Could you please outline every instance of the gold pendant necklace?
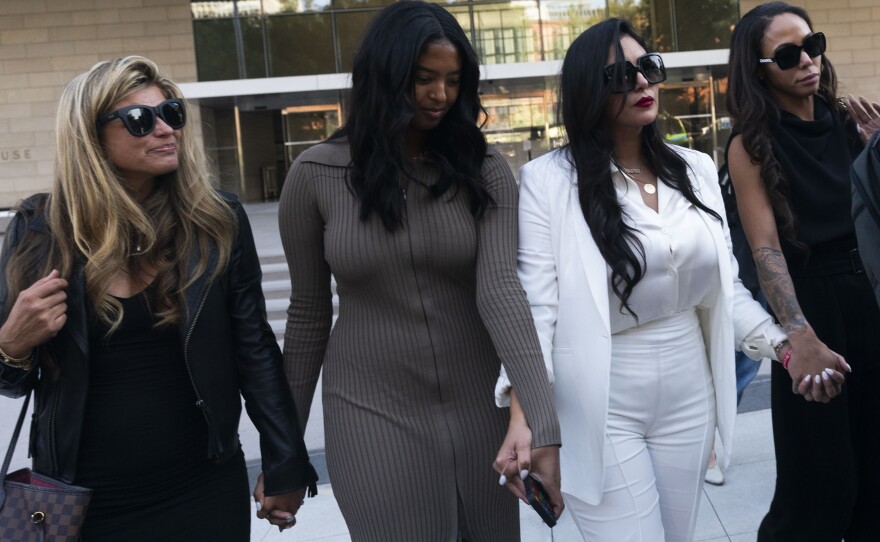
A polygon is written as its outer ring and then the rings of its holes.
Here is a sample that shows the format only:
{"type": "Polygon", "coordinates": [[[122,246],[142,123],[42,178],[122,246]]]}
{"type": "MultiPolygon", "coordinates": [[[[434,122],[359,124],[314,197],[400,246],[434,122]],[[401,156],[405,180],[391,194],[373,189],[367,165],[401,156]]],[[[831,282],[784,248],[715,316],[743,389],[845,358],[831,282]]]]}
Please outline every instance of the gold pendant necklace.
{"type": "Polygon", "coordinates": [[[652,195],[658,191],[654,183],[638,181],[631,175],[637,175],[641,173],[641,168],[625,168],[621,167],[619,168],[625,175],[629,176],[632,181],[641,186],[645,193],[652,195]]]}

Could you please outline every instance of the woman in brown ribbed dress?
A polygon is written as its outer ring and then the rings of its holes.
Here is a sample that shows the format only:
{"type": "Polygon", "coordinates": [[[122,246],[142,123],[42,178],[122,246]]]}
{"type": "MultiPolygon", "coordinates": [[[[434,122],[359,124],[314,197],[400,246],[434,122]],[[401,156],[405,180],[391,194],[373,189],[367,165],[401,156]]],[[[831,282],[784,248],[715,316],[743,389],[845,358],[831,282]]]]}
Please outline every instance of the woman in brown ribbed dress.
{"type": "Polygon", "coordinates": [[[528,304],[516,276],[517,188],[502,156],[488,148],[479,127],[478,61],[456,19],[439,6],[420,2],[399,2],[380,12],[366,35],[354,62],[351,106],[346,125],[327,142],[305,151],[291,168],[281,198],[279,213],[281,235],[290,268],[292,290],[284,348],[286,371],[304,427],[322,366],[327,458],[335,494],[354,541],[519,541],[518,502],[501,486],[491,466],[508,428],[508,412],[494,407],[493,388],[503,360],[532,433],[532,470],[541,470],[552,486],[558,478],[559,428],[528,304]],[[331,272],[336,278],[340,314],[331,334],[331,272]]]}

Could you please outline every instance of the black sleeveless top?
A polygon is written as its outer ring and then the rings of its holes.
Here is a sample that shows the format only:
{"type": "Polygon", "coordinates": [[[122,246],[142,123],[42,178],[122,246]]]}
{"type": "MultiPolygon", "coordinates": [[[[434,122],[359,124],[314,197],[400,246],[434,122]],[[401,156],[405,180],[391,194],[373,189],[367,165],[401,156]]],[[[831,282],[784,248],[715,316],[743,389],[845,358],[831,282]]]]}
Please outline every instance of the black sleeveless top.
{"type": "Polygon", "coordinates": [[[118,541],[192,540],[243,541],[249,537],[249,516],[248,485],[243,454],[219,466],[207,458],[208,426],[196,404],[196,395],[184,359],[177,327],[154,328],[156,318],[150,308],[150,289],[131,298],[119,299],[124,309],[122,324],[111,336],[105,336],[109,328],[90,311],[89,340],[89,382],[77,466],[76,483],[95,490],[81,535],[83,541],[118,541]]]}
{"type": "MultiPolygon", "coordinates": [[[[824,99],[817,95],[814,99],[814,121],[805,121],[782,110],[780,122],[769,125],[773,152],[789,183],[790,203],[796,219],[796,238],[813,250],[821,251],[824,246],[855,245],[854,225],[851,216],[851,187],[849,169],[856,155],[860,152],[862,145],[852,123],[845,123],[846,117],[834,113],[824,99]]],[[[804,254],[783,241],[783,250],[787,257],[802,258],[804,254]]]]}
{"type": "Polygon", "coordinates": [[[88,487],[105,488],[130,487],[133,481],[143,478],[145,482],[154,477],[157,470],[207,457],[207,425],[196,405],[196,396],[185,365],[178,332],[175,327],[153,328],[155,319],[149,307],[148,296],[142,293],[131,298],[118,300],[123,304],[124,318],[116,332],[107,337],[108,326],[92,316],[89,330],[90,354],[89,360],[90,378],[77,467],[77,479],[88,487]]]}

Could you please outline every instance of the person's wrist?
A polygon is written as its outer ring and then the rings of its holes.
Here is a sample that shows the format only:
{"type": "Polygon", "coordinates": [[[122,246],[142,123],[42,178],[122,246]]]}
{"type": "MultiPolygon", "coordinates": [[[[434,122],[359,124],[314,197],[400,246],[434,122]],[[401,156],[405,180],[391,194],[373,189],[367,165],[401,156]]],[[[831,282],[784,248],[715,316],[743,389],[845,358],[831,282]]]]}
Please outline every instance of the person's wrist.
{"type": "Polygon", "coordinates": [[[512,408],[510,416],[510,426],[529,426],[526,419],[524,413],[520,412],[515,412],[512,408]]]}
{"type": "Polygon", "coordinates": [[[13,368],[24,370],[29,370],[31,367],[33,359],[33,351],[32,349],[26,352],[18,352],[7,344],[5,347],[1,342],[0,344],[0,362],[13,368]]]}
{"type": "Polygon", "coordinates": [[[789,341],[786,339],[773,346],[777,362],[778,361],[782,361],[784,356],[787,352],[791,350],[791,346],[789,341]]]}
{"type": "Polygon", "coordinates": [[[782,364],[784,368],[784,369],[788,369],[791,358],[792,353],[792,349],[788,348],[783,355],[779,360],[782,364]]]}

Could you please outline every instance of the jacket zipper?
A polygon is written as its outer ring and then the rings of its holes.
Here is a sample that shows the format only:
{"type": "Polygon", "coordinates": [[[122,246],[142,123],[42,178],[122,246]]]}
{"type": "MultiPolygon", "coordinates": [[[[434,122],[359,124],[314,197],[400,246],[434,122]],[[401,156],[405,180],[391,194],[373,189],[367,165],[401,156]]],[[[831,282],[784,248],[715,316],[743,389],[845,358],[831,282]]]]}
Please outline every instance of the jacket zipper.
{"type": "Polygon", "coordinates": [[[56,429],[56,421],[59,392],[55,386],[52,396],[52,403],[48,422],[49,448],[51,467],[55,476],[60,476],[57,454],[56,429]]]}
{"type": "Polygon", "coordinates": [[[217,441],[216,430],[210,419],[210,415],[208,406],[202,398],[195,383],[190,366],[188,353],[190,340],[195,326],[204,306],[209,292],[213,284],[213,279],[208,282],[191,324],[184,341],[184,358],[185,364],[189,378],[197,399],[196,405],[201,411],[206,421],[209,431],[208,435],[209,447],[215,447],[213,458],[218,460],[222,452],[222,447],[217,441]]]}

